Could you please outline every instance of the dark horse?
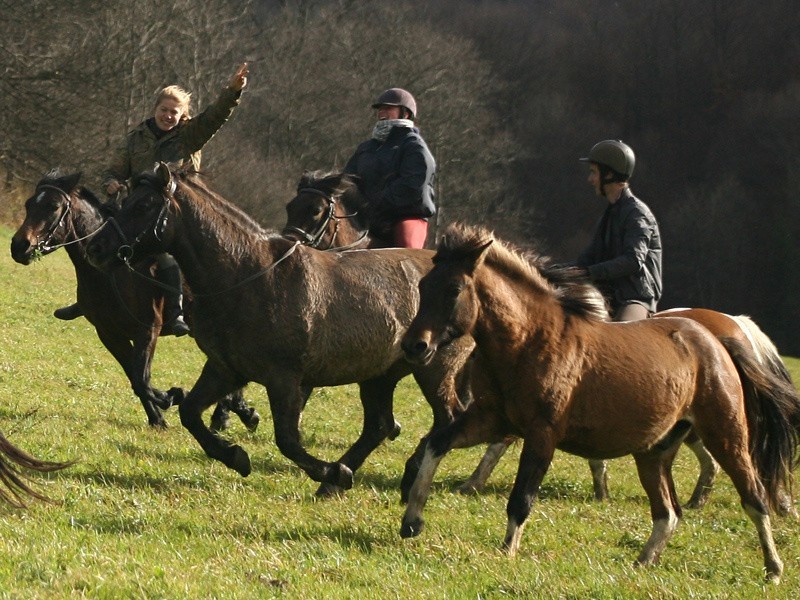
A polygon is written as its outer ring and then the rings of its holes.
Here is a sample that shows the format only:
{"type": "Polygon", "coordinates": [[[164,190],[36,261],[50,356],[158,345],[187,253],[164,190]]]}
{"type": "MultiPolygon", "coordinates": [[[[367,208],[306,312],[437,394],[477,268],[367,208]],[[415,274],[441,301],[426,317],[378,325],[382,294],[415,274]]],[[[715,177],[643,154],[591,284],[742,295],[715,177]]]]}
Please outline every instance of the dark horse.
{"type": "MultiPolygon", "coordinates": [[[[150,425],[161,427],[167,425],[161,412],[173,404],[173,391],[166,392],[150,387],[151,365],[162,324],[164,293],[158,285],[151,283],[155,263],[150,259],[137,266],[142,272],[120,268],[105,274],[90,265],[84,254],[89,238],[101,229],[113,209],[103,203],[90,191],[79,184],[81,173],[61,176],[53,170],[39,182],[34,193],[25,203],[26,217],[11,240],[11,255],[16,262],[27,265],[37,258],[64,247],[74,265],[77,281],[77,300],[84,314],[94,327],[101,342],[123,368],[135,394],[141,401],[150,425]]],[[[219,405],[213,421],[217,427],[222,427],[227,420],[227,409],[234,410],[248,427],[254,429],[258,422],[258,414],[246,405],[239,391],[219,405]]]]}
{"type": "Polygon", "coordinates": [[[315,171],[304,174],[297,186],[297,194],[286,206],[287,222],[281,233],[286,237],[320,250],[345,250],[357,248],[369,248],[375,245],[369,230],[366,201],[352,178],[346,174],[315,171]]]}
{"type": "MultiPolygon", "coordinates": [[[[369,247],[372,242],[364,199],[354,181],[347,174],[316,171],[304,174],[298,184],[296,196],[286,205],[287,223],[283,230],[284,236],[323,250],[340,250],[355,247],[369,247]]],[[[774,345],[768,337],[752,320],[745,316],[734,316],[702,308],[666,310],[656,313],[655,317],[678,316],[695,320],[707,327],[717,338],[732,337],[752,347],[760,361],[778,376],[791,383],[791,378],[774,345]]],[[[695,488],[686,506],[699,509],[706,501],[719,468],[694,432],[684,440],[700,462],[700,471],[695,488]]],[[[483,488],[489,476],[508,447],[510,441],[490,445],[475,471],[459,489],[467,494],[483,488]]],[[[595,499],[608,499],[607,470],[606,461],[590,461],[595,499]]],[[[778,512],[784,513],[795,512],[791,505],[782,504],[778,512]]]]}
{"type": "MultiPolygon", "coordinates": [[[[187,171],[172,172],[163,163],[155,173],[138,176],[126,204],[115,218],[115,227],[107,227],[90,242],[89,254],[95,264],[108,266],[118,261],[167,251],[176,258],[194,294],[193,335],[208,359],[199,378],[179,407],[181,420],[207,454],[245,476],[252,470],[248,453],[209,431],[202,422],[201,412],[224,395],[252,380],[266,386],[272,412],[278,449],[321,485],[319,493],[329,493],[352,487],[353,473],[382,441],[400,433],[393,415],[393,392],[399,380],[412,372],[434,413],[433,431],[448,423],[460,408],[450,362],[463,364],[472,344],[456,345],[428,366],[412,366],[404,359],[399,340],[419,306],[416,283],[430,268],[433,252],[421,250],[391,250],[326,253],[311,249],[265,230],[234,205],[209,189],[200,176],[187,171]],[[302,389],[359,382],[364,415],[362,434],[337,462],[325,462],[310,455],[300,442],[299,419],[305,399],[302,389]]],[[[423,441],[408,462],[401,486],[406,491],[414,477],[425,445],[423,441]]]]}
{"type": "Polygon", "coordinates": [[[720,341],[704,327],[689,319],[663,318],[627,323],[609,323],[587,293],[585,281],[572,280],[568,272],[551,269],[538,257],[524,257],[493,239],[490,231],[453,226],[447,229],[434,260],[435,266],[420,284],[420,309],[401,342],[408,358],[422,364],[462,335],[471,335],[476,342],[477,364],[472,381],[474,400],[454,422],[431,436],[400,527],[403,538],[420,534],[423,524],[422,513],[436,469],[443,455],[453,448],[503,440],[508,434],[523,438],[519,469],[507,506],[508,524],[503,546],[512,555],[518,550],[522,529],[556,448],[590,459],[606,459],[632,454],[650,503],[653,529],[636,562],[654,564],[674,531],[681,515],[671,471],[673,460],[686,434],[693,428],[709,452],[731,478],[745,510],[757,528],[768,580],[779,581],[783,568],[772,535],[768,507],[778,505],[780,487],[790,490],[798,443],[798,391],[759,363],[751,349],[733,340],[720,341]]]}
{"type": "Polygon", "coordinates": [[[31,487],[20,472],[18,467],[31,471],[40,472],[51,472],[63,469],[71,465],[71,462],[63,463],[40,460],[23,451],[14,445],[0,431],[0,485],[0,500],[18,508],[26,507],[25,496],[45,501],[49,501],[48,497],[31,487]]]}

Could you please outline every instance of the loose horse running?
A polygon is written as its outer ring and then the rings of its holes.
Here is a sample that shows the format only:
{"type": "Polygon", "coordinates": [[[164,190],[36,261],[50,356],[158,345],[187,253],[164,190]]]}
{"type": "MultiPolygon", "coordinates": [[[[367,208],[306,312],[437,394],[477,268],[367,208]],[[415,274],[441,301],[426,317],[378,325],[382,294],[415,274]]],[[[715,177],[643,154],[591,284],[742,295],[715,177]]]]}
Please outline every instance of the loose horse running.
{"type": "MultiPolygon", "coordinates": [[[[433,431],[446,425],[460,409],[450,362],[462,365],[472,346],[471,340],[427,366],[411,366],[404,358],[399,340],[418,309],[418,280],[430,269],[433,252],[422,250],[393,250],[326,253],[308,248],[265,230],[234,205],[209,189],[200,176],[182,171],[173,173],[163,164],[155,174],[142,174],[115,220],[93,239],[88,251],[97,265],[110,265],[118,255],[124,259],[167,251],[176,258],[194,294],[193,316],[195,340],[208,359],[199,378],[180,406],[181,423],[191,432],[209,457],[216,459],[245,476],[252,470],[248,453],[208,431],[201,419],[201,412],[224,395],[252,380],[267,387],[278,449],[321,485],[318,493],[332,493],[352,487],[353,473],[382,441],[400,434],[393,415],[393,392],[400,379],[412,372],[434,413],[433,431]],[[305,400],[303,389],[358,382],[365,417],[360,437],[337,462],[326,462],[310,455],[300,442],[299,419],[305,400]]],[[[401,487],[405,496],[414,478],[425,446],[423,440],[407,464],[401,487]]]]}
{"type": "MultiPolygon", "coordinates": [[[[304,174],[297,185],[297,195],[286,205],[287,221],[282,232],[284,236],[322,250],[342,250],[356,247],[365,248],[371,244],[365,200],[352,179],[345,174],[316,171],[304,174]]],[[[734,316],[702,308],[661,310],[655,317],[677,316],[698,321],[717,337],[734,337],[752,348],[761,363],[778,376],[791,383],[791,378],[771,340],[752,320],[744,316],[734,316]]],[[[698,508],[704,505],[710,494],[719,467],[694,433],[690,433],[685,442],[698,459],[700,469],[694,490],[686,506],[690,508],[698,508]]],[[[490,444],[474,472],[458,489],[464,493],[473,493],[483,488],[488,478],[512,441],[490,444]]],[[[606,461],[590,460],[595,499],[602,500],[609,498],[606,461]]],[[[783,496],[785,500],[778,509],[781,514],[795,513],[794,507],[788,502],[788,496],[783,496]]]]}
{"type": "Polygon", "coordinates": [[[509,434],[523,438],[519,469],[507,506],[508,524],[503,546],[511,556],[518,550],[523,527],[556,448],[591,459],[606,459],[632,454],[650,503],[653,529],[636,562],[643,564],[655,563],[678,524],[681,513],[671,473],[675,453],[691,427],[731,479],[758,532],[768,580],[779,581],[783,568],[773,540],[768,508],[777,504],[780,485],[791,489],[791,470],[797,458],[797,391],[759,365],[750,350],[733,340],[722,344],[705,327],[687,319],[653,319],[631,323],[611,323],[601,320],[582,283],[570,284],[567,273],[548,270],[539,258],[524,259],[483,230],[453,226],[447,230],[434,260],[434,269],[422,280],[420,309],[402,342],[409,359],[424,363],[459,336],[471,334],[477,345],[477,367],[472,380],[474,402],[452,424],[431,436],[401,524],[402,537],[418,536],[423,526],[422,512],[435,471],[443,455],[453,448],[500,441],[509,434]]]}
{"type": "MultiPolygon", "coordinates": [[[[103,204],[91,191],[80,185],[81,173],[64,175],[52,170],[37,185],[33,195],[25,201],[26,216],[13,236],[10,247],[12,257],[18,264],[29,265],[38,257],[46,255],[63,247],[72,261],[76,273],[78,302],[88,321],[94,326],[99,339],[124,370],[134,393],[141,402],[150,425],[154,427],[166,427],[163,411],[170,407],[173,401],[173,391],[161,391],[151,386],[151,366],[163,320],[164,291],[151,282],[154,262],[150,261],[138,266],[151,277],[121,267],[109,273],[101,272],[89,263],[85,253],[90,238],[104,226],[106,218],[111,215],[111,206],[103,204]]],[[[212,422],[216,428],[223,428],[228,418],[228,409],[233,410],[250,430],[255,430],[260,417],[253,408],[247,406],[240,389],[217,405],[212,422]]]]}

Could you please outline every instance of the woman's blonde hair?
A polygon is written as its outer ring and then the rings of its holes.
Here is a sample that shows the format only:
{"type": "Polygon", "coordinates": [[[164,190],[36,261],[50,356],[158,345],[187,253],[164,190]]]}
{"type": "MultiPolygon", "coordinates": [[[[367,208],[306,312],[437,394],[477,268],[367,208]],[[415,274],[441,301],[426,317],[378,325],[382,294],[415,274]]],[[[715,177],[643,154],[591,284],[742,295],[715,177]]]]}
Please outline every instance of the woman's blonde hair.
{"type": "Polygon", "coordinates": [[[179,106],[184,109],[184,118],[190,118],[190,111],[191,93],[176,85],[172,85],[163,88],[158,94],[154,105],[154,109],[165,99],[169,98],[178,102],[179,106]]]}

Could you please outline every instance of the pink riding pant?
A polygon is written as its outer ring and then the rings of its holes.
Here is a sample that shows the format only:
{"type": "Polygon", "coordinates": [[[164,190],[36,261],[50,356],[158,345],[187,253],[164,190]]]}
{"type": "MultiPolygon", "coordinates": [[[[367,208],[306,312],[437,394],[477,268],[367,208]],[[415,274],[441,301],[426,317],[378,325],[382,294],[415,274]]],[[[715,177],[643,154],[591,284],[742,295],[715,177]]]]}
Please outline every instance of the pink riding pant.
{"type": "Polygon", "coordinates": [[[397,222],[394,226],[393,233],[395,246],[407,248],[423,248],[427,237],[428,224],[426,220],[422,219],[408,219],[397,222]]]}

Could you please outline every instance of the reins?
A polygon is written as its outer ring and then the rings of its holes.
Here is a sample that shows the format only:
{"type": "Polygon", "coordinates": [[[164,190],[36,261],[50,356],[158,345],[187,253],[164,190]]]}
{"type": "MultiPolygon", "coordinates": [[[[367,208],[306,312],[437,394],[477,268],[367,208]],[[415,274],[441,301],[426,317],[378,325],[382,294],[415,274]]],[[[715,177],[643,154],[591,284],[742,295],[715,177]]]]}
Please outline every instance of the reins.
{"type": "Polygon", "coordinates": [[[64,201],[65,207],[60,216],[47,233],[45,237],[42,241],[37,241],[35,248],[39,251],[45,253],[52,252],[60,248],[69,246],[86,240],[97,234],[104,226],[105,222],[92,232],[84,236],[68,241],[56,244],[50,245],[50,242],[60,228],[64,227],[67,217],[72,211],[70,196],[63,190],[56,186],[48,184],[40,184],[37,189],[47,189],[55,191],[61,196],[64,201]]]}
{"type": "Polygon", "coordinates": [[[369,230],[364,231],[357,240],[344,246],[335,246],[335,241],[338,233],[339,221],[343,219],[351,219],[357,216],[358,212],[341,215],[335,215],[335,209],[338,199],[336,195],[328,194],[316,188],[310,187],[298,188],[298,194],[307,193],[320,196],[328,202],[328,209],[324,219],[319,224],[314,231],[310,233],[298,227],[292,226],[286,226],[283,230],[282,234],[291,233],[298,235],[307,246],[324,251],[338,251],[347,250],[356,247],[364,241],[369,234],[369,230]],[[318,247],[332,219],[334,223],[334,230],[328,247],[323,249],[318,247]]]}

